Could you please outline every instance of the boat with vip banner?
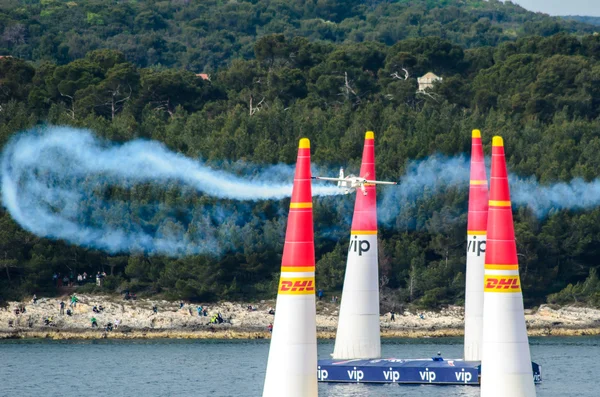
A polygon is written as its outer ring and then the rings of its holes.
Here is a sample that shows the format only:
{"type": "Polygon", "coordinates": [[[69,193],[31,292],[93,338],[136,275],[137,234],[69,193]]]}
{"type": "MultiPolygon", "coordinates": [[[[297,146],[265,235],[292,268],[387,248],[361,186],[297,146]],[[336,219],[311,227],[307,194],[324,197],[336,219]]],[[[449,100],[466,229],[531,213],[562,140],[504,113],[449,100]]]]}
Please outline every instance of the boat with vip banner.
{"type": "MultiPolygon", "coordinates": [[[[346,383],[387,383],[410,384],[463,385],[479,385],[481,378],[481,361],[447,360],[441,357],[435,357],[428,359],[397,359],[393,358],[366,360],[319,360],[317,373],[319,382],[346,383]]],[[[541,368],[537,363],[532,363],[533,380],[538,384],[542,379],[541,368]]]]}

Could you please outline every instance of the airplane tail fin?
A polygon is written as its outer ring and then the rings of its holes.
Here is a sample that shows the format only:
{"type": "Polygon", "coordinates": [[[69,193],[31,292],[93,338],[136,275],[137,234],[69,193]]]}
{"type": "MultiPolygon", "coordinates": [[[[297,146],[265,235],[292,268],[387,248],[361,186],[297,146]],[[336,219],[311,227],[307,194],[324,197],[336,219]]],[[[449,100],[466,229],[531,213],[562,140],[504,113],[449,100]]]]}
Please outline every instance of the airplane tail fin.
{"type": "MultiPolygon", "coordinates": [[[[340,168],[339,177],[339,179],[344,179],[344,169],[342,168],[340,168]]],[[[346,183],[339,180],[337,186],[340,187],[346,187],[346,183]]]]}

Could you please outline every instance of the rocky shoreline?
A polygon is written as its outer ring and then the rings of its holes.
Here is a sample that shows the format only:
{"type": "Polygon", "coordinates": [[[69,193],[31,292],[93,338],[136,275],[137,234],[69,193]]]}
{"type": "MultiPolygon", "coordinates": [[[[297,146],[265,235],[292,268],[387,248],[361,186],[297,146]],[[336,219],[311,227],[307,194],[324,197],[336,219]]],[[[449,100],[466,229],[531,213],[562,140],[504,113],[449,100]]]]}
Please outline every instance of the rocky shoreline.
{"type": "MultiPolygon", "coordinates": [[[[275,317],[267,312],[276,305],[274,301],[262,301],[258,303],[238,302],[224,302],[200,306],[207,311],[207,316],[198,316],[198,304],[186,304],[180,309],[180,303],[149,299],[124,301],[121,297],[81,295],[76,306],[69,306],[69,297],[55,298],[41,298],[34,304],[30,302],[10,302],[7,308],[0,309],[0,339],[42,338],[56,340],[87,339],[266,339],[270,337],[268,327],[275,317]],[[220,312],[226,322],[219,324],[209,324],[210,318],[220,312]],[[65,311],[70,308],[73,315],[60,314],[60,301],[65,302],[65,311]],[[25,313],[15,314],[15,308],[25,306],[25,313]],[[91,327],[91,317],[96,318],[98,327],[91,327]],[[100,314],[93,311],[94,307],[104,306],[100,314]],[[106,331],[105,326],[109,323],[113,325],[113,331],[106,331]],[[46,326],[45,320],[51,318],[51,324],[46,326]],[[114,327],[117,320],[120,326],[114,327]],[[152,310],[156,305],[157,313],[152,310]]],[[[381,317],[381,335],[385,338],[417,338],[463,336],[463,307],[452,306],[437,312],[416,312],[406,311],[395,316],[395,321],[391,321],[389,312],[381,317]]],[[[543,305],[536,310],[527,310],[526,317],[529,336],[567,336],[600,335],[600,310],[572,306],[557,308],[543,305]]],[[[335,338],[339,303],[319,301],[317,305],[317,321],[318,337],[324,339],[335,338]]]]}

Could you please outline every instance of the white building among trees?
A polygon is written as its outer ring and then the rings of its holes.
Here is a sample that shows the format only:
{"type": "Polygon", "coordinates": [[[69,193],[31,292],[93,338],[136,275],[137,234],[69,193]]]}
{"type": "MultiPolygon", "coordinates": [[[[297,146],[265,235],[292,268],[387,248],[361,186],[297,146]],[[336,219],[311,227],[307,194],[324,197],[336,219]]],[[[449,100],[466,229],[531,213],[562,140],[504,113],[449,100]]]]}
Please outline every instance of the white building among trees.
{"type": "Polygon", "coordinates": [[[423,92],[428,89],[431,89],[436,81],[440,81],[444,80],[440,77],[431,72],[427,72],[424,76],[417,78],[419,86],[418,91],[423,92]]]}

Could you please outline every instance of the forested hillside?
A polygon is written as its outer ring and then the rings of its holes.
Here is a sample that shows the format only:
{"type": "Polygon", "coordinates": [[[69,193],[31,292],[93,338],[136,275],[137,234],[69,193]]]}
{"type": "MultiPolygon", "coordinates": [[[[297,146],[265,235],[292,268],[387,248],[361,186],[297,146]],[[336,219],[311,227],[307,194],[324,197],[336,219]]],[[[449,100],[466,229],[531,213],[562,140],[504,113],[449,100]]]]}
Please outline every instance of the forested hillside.
{"type": "Polygon", "coordinates": [[[561,32],[584,34],[593,32],[593,26],[530,12],[509,2],[474,0],[226,0],[117,1],[91,0],[72,1],[61,0],[3,0],[0,4],[0,54],[10,54],[26,60],[47,60],[62,64],[84,57],[87,52],[101,48],[121,50],[129,61],[141,67],[160,65],[164,67],[181,67],[196,72],[209,72],[237,57],[252,58],[255,38],[269,34],[282,33],[289,37],[295,36],[331,43],[351,43],[375,41],[390,45],[407,38],[437,36],[464,47],[492,46],[527,35],[547,36],[561,32]]]}
{"type": "Polygon", "coordinates": [[[580,16],[565,16],[564,18],[568,20],[571,20],[580,22],[593,25],[600,26],[600,17],[580,16]]]}
{"type": "MultiPolygon", "coordinates": [[[[437,153],[450,156],[469,152],[471,128],[482,129],[487,154],[493,133],[505,137],[510,171],[525,177],[535,176],[544,184],[581,178],[593,181],[600,173],[600,35],[586,34],[586,26],[543,17],[500,2],[452,1],[347,2],[319,2],[313,7],[299,7],[302,2],[121,2],[106,10],[101,2],[30,1],[31,5],[19,8],[16,1],[2,4],[3,41],[13,57],[0,58],[0,142],[3,146],[16,132],[44,123],[89,128],[105,139],[122,142],[138,138],[158,140],[177,152],[217,164],[230,160],[263,165],[294,162],[298,138],[305,136],[311,139],[315,164],[358,168],[365,130],[376,131],[377,177],[398,180],[410,160],[426,158],[437,153]],[[406,37],[433,24],[397,22],[398,36],[382,39],[383,20],[369,25],[369,14],[377,12],[390,19],[406,17],[416,6],[423,19],[457,15],[438,27],[446,37],[406,37]],[[135,28],[142,15],[155,12],[151,20],[163,27],[150,34],[169,48],[162,56],[153,42],[138,45],[148,27],[135,28]],[[270,23],[254,24],[248,33],[234,23],[247,23],[249,18],[228,18],[225,13],[246,9],[259,16],[272,9],[270,23]],[[294,12],[332,21],[339,35],[327,36],[314,26],[286,16],[294,12]],[[429,93],[419,93],[416,78],[431,70],[444,79],[429,93]],[[17,20],[28,33],[23,40],[6,42],[6,31],[17,20]],[[44,19],[47,12],[73,19],[71,31],[44,19]],[[244,43],[238,47],[202,46],[200,37],[244,43]],[[210,21],[218,21],[218,28],[208,29],[202,21],[199,4],[211,9],[210,21]],[[483,24],[493,31],[491,43],[473,39],[483,24]],[[169,47],[185,36],[193,44],[178,52],[169,47]],[[546,37],[526,35],[572,29],[578,34],[560,33],[546,37]],[[211,64],[210,81],[195,75],[211,64]],[[108,18],[121,14],[131,25],[120,25],[108,18]],[[84,37],[76,53],[67,42],[84,37]],[[555,26],[554,31],[535,30],[547,24],[555,26]],[[136,9],[152,3],[156,11],[136,9]],[[87,44],[121,49],[94,49],[87,44]],[[193,29],[211,34],[192,35],[193,29]],[[194,64],[189,55],[197,50],[194,64]],[[169,63],[160,58],[169,53],[169,63]]],[[[20,294],[53,293],[52,273],[109,272],[104,291],[130,290],[192,300],[207,300],[275,296],[288,200],[253,203],[223,202],[228,211],[227,249],[220,255],[198,255],[174,258],[139,253],[114,255],[33,236],[19,227],[5,211],[0,216],[0,294],[4,299],[20,294]]],[[[397,203],[403,210],[393,219],[380,225],[381,287],[398,301],[429,306],[463,302],[467,189],[449,188],[438,194],[424,192],[415,202],[397,203]]],[[[600,253],[600,210],[553,210],[542,215],[524,206],[515,210],[516,232],[525,298],[529,305],[549,299],[561,303],[574,301],[599,304],[600,284],[595,274],[600,253]]],[[[315,199],[315,213],[318,287],[330,291],[341,291],[349,231],[348,211],[354,199],[347,197],[315,199]]],[[[145,220],[145,227],[156,228],[167,217],[174,226],[189,231],[199,226],[192,220],[178,217],[178,208],[210,205],[215,199],[176,186],[165,191],[149,185],[123,190],[100,189],[105,198],[126,203],[133,216],[146,202],[163,202],[162,211],[145,220]]]]}

